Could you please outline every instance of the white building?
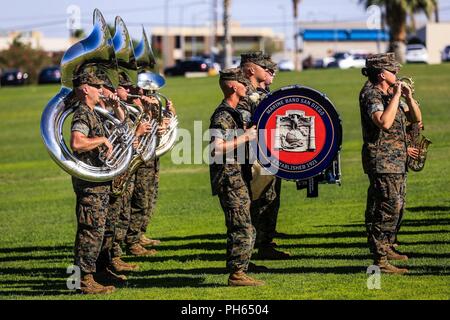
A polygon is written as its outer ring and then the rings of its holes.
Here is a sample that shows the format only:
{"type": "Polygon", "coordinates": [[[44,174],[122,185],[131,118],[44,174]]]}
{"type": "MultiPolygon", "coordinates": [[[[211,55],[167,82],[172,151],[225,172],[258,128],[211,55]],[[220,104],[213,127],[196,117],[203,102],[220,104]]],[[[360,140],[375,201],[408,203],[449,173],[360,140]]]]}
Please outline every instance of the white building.
{"type": "Polygon", "coordinates": [[[441,54],[443,50],[446,46],[450,45],[450,22],[443,22],[441,23],[428,23],[417,31],[417,37],[423,42],[427,49],[428,53],[428,62],[431,64],[436,64],[441,63],[441,54]]]}
{"type": "Polygon", "coordinates": [[[42,33],[37,31],[32,31],[23,33],[15,32],[11,32],[4,35],[0,35],[0,51],[3,50],[8,49],[9,47],[16,37],[20,36],[20,41],[26,44],[30,44],[33,49],[41,49],[48,52],[57,52],[66,51],[70,47],[73,42],[68,38],[52,38],[44,37],[42,33]]]}

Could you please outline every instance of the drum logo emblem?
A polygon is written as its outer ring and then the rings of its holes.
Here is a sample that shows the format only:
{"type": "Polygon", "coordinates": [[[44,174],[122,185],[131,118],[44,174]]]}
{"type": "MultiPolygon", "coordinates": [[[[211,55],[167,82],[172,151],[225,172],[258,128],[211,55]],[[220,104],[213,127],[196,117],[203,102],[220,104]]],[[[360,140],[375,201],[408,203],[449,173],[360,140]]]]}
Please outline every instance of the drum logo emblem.
{"type": "Polygon", "coordinates": [[[274,142],[274,149],[293,152],[300,152],[313,151],[316,149],[315,142],[315,135],[314,116],[305,116],[305,111],[293,110],[288,110],[285,115],[278,115],[276,121],[276,128],[274,142]]]}

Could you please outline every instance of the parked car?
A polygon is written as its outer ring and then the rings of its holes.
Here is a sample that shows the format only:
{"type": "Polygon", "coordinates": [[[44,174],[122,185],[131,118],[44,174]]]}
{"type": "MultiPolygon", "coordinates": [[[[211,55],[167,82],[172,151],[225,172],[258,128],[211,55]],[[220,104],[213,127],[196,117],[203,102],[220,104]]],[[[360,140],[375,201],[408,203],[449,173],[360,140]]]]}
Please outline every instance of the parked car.
{"type": "Polygon", "coordinates": [[[288,59],[283,59],[278,62],[278,70],[281,71],[294,71],[295,69],[295,67],[294,62],[288,59]]]}
{"type": "Polygon", "coordinates": [[[61,81],[61,74],[59,66],[54,66],[50,67],[47,67],[41,70],[40,74],[39,72],[38,83],[41,84],[56,83],[60,83],[61,81]]]}
{"type": "Polygon", "coordinates": [[[232,60],[232,65],[230,67],[234,68],[239,67],[241,62],[241,58],[239,57],[234,57],[233,55],[232,60]]]}
{"type": "Polygon", "coordinates": [[[335,61],[335,58],[331,56],[328,56],[321,59],[317,59],[315,65],[316,68],[325,68],[329,67],[329,64],[335,61]]]}
{"type": "Polygon", "coordinates": [[[11,85],[22,85],[27,83],[29,75],[25,72],[23,72],[17,69],[11,69],[9,70],[5,70],[1,75],[0,79],[0,83],[2,86],[11,85]]]}
{"type": "Polygon", "coordinates": [[[441,60],[444,62],[446,61],[450,61],[450,45],[446,46],[442,52],[441,60]]]}
{"type": "Polygon", "coordinates": [[[174,66],[165,68],[163,73],[167,76],[171,76],[184,75],[188,72],[204,72],[208,73],[213,67],[204,59],[187,59],[189,60],[178,61],[174,66]]]}
{"type": "Polygon", "coordinates": [[[338,52],[333,55],[333,60],[332,58],[330,62],[328,62],[327,67],[337,67],[341,69],[357,68],[361,68],[365,66],[365,60],[368,54],[360,53],[342,52],[338,52]]]}
{"type": "Polygon", "coordinates": [[[425,46],[421,44],[410,44],[412,45],[407,45],[406,52],[406,62],[409,63],[428,63],[428,54],[427,50],[425,46]]]}

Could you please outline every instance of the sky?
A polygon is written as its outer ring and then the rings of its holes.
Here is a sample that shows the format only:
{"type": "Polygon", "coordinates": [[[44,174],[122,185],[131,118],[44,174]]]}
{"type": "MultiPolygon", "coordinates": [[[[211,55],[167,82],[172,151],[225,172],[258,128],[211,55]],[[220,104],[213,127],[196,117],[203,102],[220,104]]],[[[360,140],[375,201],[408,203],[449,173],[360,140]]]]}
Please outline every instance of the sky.
{"type": "MultiPolygon", "coordinates": [[[[66,37],[69,33],[67,22],[70,16],[69,11],[75,9],[80,11],[80,22],[83,29],[89,31],[92,24],[92,13],[95,8],[99,8],[107,21],[113,23],[115,16],[120,15],[127,25],[130,33],[133,37],[140,38],[142,24],[151,35],[151,28],[165,25],[167,16],[167,21],[170,26],[204,26],[212,21],[213,4],[214,0],[130,0],[126,1],[110,0],[42,0],[36,1],[14,0],[0,0],[0,34],[13,30],[27,31],[36,30],[43,32],[46,37],[66,37]]],[[[292,11],[292,0],[231,0],[231,14],[233,20],[240,22],[242,26],[255,27],[271,27],[276,33],[287,34],[287,39],[291,39],[293,34],[292,11]]],[[[367,20],[369,15],[359,0],[300,0],[299,13],[300,22],[334,21],[363,22],[367,20]]],[[[440,10],[440,20],[450,22],[450,0],[439,0],[440,10]]],[[[222,0],[217,0],[219,21],[222,17],[222,0]]],[[[419,21],[425,19],[423,15],[417,17],[419,21]]],[[[288,42],[288,48],[292,45],[288,42]]]]}

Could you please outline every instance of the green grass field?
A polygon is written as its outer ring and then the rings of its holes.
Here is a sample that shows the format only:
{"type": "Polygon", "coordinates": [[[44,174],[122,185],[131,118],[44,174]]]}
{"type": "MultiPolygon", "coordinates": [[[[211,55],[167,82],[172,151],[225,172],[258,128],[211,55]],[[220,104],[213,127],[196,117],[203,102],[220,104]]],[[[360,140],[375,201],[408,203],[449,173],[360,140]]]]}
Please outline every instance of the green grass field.
{"type": "MultiPolygon", "coordinates": [[[[124,260],[140,263],[140,271],[129,274],[128,285],[107,296],[80,296],[66,289],[66,268],[71,264],[76,223],[74,211],[75,201],[70,179],[49,157],[42,142],[39,129],[41,113],[48,100],[59,91],[59,86],[37,86],[0,89],[0,299],[450,299],[450,178],[449,169],[450,147],[450,64],[438,66],[406,66],[401,74],[413,76],[416,84],[416,97],[421,103],[424,116],[425,134],[433,141],[424,172],[408,174],[407,209],[400,234],[401,250],[410,256],[410,260],[400,265],[407,265],[411,272],[405,276],[382,275],[381,290],[368,290],[366,269],[372,262],[367,247],[363,222],[368,180],[362,171],[360,152],[362,143],[358,102],[358,94],[364,79],[358,70],[315,70],[298,73],[279,73],[272,89],[295,83],[310,86],[326,93],[336,106],[343,121],[344,137],[342,152],[343,183],[341,187],[330,185],[320,187],[318,199],[306,198],[306,191],[296,191],[293,183],[283,182],[282,199],[277,230],[288,235],[276,240],[282,249],[291,253],[294,258],[283,261],[254,261],[270,268],[270,272],[254,275],[267,282],[266,286],[254,288],[231,288],[226,286],[224,218],[217,199],[210,195],[208,165],[173,165],[169,154],[162,159],[160,193],[157,209],[148,234],[163,241],[156,256],[143,258],[125,257],[124,260]]],[[[222,98],[215,78],[190,79],[170,78],[162,92],[173,99],[178,111],[181,127],[192,130],[194,121],[203,121],[204,130],[209,124],[209,117],[222,98]]]]}

